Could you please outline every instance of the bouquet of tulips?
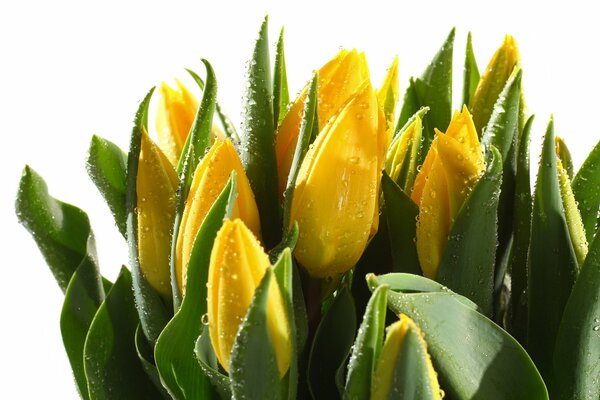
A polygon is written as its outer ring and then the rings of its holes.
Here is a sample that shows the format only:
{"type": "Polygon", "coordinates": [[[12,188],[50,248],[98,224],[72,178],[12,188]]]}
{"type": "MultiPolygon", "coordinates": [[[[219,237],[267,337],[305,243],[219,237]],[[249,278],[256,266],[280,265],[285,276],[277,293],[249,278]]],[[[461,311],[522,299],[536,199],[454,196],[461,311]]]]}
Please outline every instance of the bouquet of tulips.
{"type": "Polygon", "coordinates": [[[265,18],[249,62],[241,128],[238,133],[218,102],[216,76],[208,60],[204,79],[188,70],[203,92],[200,103],[179,81],[176,88],[163,84],[157,89],[156,137],[151,139],[147,123],[152,89],[138,106],[127,154],[110,141],[93,136],[86,168],[107,204],[130,251],[129,264],[112,283],[100,274],[90,222],[82,210],[51,197],[43,178],[26,166],[15,203],[20,221],[33,236],[65,296],[60,322],[63,340],[81,398],[90,399],[536,399],[600,399],[600,143],[575,174],[567,145],[555,133],[551,119],[545,133],[535,188],[531,191],[529,150],[533,116],[528,116],[521,87],[523,73],[515,40],[508,35],[480,77],[469,35],[467,40],[461,105],[453,113],[452,86],[453,29],[421,76],[410,80],[405,96],[399,101],[397,59],[392,63],[380,87],[371,82],[365,54],[344,49],[316,72],[295,99],[290,102],[282,33],[278,40],[272,69],[265,18]]]}

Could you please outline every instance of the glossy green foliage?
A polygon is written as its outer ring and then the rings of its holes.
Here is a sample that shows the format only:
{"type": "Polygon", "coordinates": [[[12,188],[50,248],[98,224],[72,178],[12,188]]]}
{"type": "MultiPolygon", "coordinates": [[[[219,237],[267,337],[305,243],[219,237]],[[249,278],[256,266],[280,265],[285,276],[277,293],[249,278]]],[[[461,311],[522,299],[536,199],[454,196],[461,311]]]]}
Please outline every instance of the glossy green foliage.
{"type": "Polygon", "coordinates": [[[423,277],[405,274],[392,274],[382,281],[373,275],[367,279],[371,290],[384,283],[389,284],[388,305],[396,314],[403,313],[411,317],[421,329],[427,342],[429,351],[442,388],[450,399],[471,399],[475,398],[488,399],[548,399],[548,394],[543,381],[535,366],[523,348],[508,333],[475,309],[470,301],[423,277]],[[436,290],[428,291],[428,287],[436,290]]]}
{"type": "Polygon", "coordinates": [[[600,224],[599,214],[600,208],[600,142],[598,142],[580,168],[572,181],[573,192],[581,214],[585,230],[588,243],[591,243],[597,228],[600,224]]]}
{"type": "Polygon", "coordinates": [[[123,236],[126,236],[126,213],[125,208],[127,155],[117,146],[113,143],[94,134],[89,148],[86,163],[86,168],[89,176],[96,186],[104,198],[115,220],[116,225],[123,236]]]}
{"type": "Polygon", "coordinates": [[[273,112],[272,85],[268,37],[268,18],[264,18],[246,74],[248,83],[244,97],[241,142],[239,149],[242,163],[246,172],[256,199],[261,220],[263,239],[267,248],[271,248],[278,243],[281,236],[281,230],[278,197],[278,184],[274,140],[275,133],[273,112]]]}
{"type": "Polygon", "coordinates": [[[531,229],[531,238],[529,250],[528,286],[529,294],[528,332],[527,347],[529,352],[545,379],[551,379],[552,356],[559,326],[565,306],[578,273],[578,266],[570,238],[560,192],[560,187],[557,172],[553,121],[551,120],[548,126],[544,140],[533,202],[531,229]]]}
{"type": "Polygon", "coordinates": [[[437,280],[454,291],[473,300],[481,309],[484,314],[490,316],[492,309],[495,255],[497,239],[497,210],[502,178],[502,159],[499,151],[492,147],[491,159],[488,163],[488,168],[462,206],[454,222],[438,269],[437,280]]]}
{"type": "Polygon", "coordinates": [[[462,105],[467,105],[469,104],[480,78],[480,74],[477,65],[473,49],[471,32],[469,32],[467,38],[463,76],[463,90],[462,105]]]}
{"type": "Polygon", "coordinates": [[[123,267],[118,278],[107,295],[105,300],[99,308],[92,322],[85,342],[84,353],[84,364],[90,399],[142,399],[149,400],[162,398],[161,394],[152,383],[142,367],[135,348],[135,336],[136,328],[139,322],[135,306],[133,293],[131,289],[132,281],[130,272],[123,267]]]}

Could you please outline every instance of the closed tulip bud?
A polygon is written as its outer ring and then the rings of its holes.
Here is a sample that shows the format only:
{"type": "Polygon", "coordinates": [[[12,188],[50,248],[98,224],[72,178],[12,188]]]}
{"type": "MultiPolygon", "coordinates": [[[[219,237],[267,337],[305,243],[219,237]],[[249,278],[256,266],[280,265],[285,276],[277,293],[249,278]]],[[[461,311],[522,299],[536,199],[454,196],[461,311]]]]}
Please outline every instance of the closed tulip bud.
{"type": "MultiPolygon", "coordinates": [[[[210,338],[218,360],[225,370],[229,371],[231,353],[239,327],[250,305],[254,292],[270,265],[269,259],[257,239],[240,219],[226,220],[216,236],[210,258],[208,282],[207,307],[210,338]]],[[[291,359],[291,344],[290,327],[281,293],[276,279],[271,279],[269,289],[267,311],[267,324],[280,375],[284,376],[289,367],[291,359]]]]}
{"type": "Polygon", "coordinates": [[[395,57],[385,76],[384,81],[377,92],[378,102],[383,109],[386,120],[386,149],[391,142],[394,131],[394,126],[395,110],[399,95],[398,64],[398,57],[395,57]]]}
{"type": "Polygon", "coordinates": [[[557,160],[557,167],[560,187],[561,197],[562,200],[569,233],[578,264],[581,268],[588,252],[588,245],[586,237],[585,230],[579,210],[573,193],[570,179],[566,170],[560,160],[557,160]]]}
{"type": "Polygon", "coordinates": [[[237,195],[233,211],[234,218],[241,218],[254,234],[259,237],[261,230],[260,221],[257,207],[253,193],[239,157],[230,140],[216,140],[195,171],[180,225],[176,248],[176,274],[180,291],[184,294],[187,271],[187,264],[189,260],[197,233],[208,212],[228,181],[232,171],[236,172],[237,195]]]}
{"type": "Polygon", "coordinates": [[[417,155],[419,147],[421,143],[422,131],[422,119],[417,115],[413,122],[398,136],[394,140],[389,147],[386,157],[385,168],[391,179],[398,183],[403,182],[404,184],[402,188],[406,193],[410,193],[417,173],[417,155]]]}
{"type": "Polygon", "coordinates": [[[198,102],[191,92],[178,80],[175,80],[176,84],[176,89],[163,82],[159,87],[159,100],[156,117],[156,129],[159,143],[172,165],[177,165],[179,159],[186,140],[194,121],[198,106],[198,102]]]}
{"type": "MultiPolygon", "coordinates": [[[[336,114],[369,75],[368,68],[364,54],[354,49],[350,51],[344,50],[340,51],[336,57],[321,68],[318,74],[318,107],[317,114],[320,130],[324,127],[332,116],[336,114]]],[[[279,183],[279,194],[282,195],[285,189],[297,142],[304,110],[304,105],[308,92],[307,85],[290,107],[279,127],[276,138],[276,153],[279,183]]]]}
{"type": "MultiPolygon", "coordinates": [[[[195,119],[198,108],[198,102],[194,96],[179,80],[175,79],[176,89],[163,82],[159,87],[158,93],[159,97],[155,124],[160,147],[168,158],[172,165],[177,166],[184,146],[195,119]]],[[[213,125],[211,132],[211,137],[214,142],[214,138],[224,139],[225,136],[223,132],[217,125],[213,125]]]]}
{"type": "Polygon", "coordinates": [[[520,61],[520,57],[517,45],[515,40],[511,35],[506,35],[503,44],[496,51],[482,75],[475,90],[469,106],[472,113],[475,126],[477,131],[481,133],[491,117],[492,111],[498,97],[510,76],[514,68],[520,61]]]}
{"type": "Polygon", "coordinates": [[[425,276],[432,279],[436,277],[438,266],[445,248],[452,225],[464,201],[484,171],[485,167],[481,147],[473,121],[467,108],[463,106],[463,111],[455,113],[445,134],[436,130],[436,135],[429,150],[419,173],[416,178],[411,197],[414,202],[419,206],[419,215],[416,232],[417,252],[420,264],[425,276]]]}
{"type": "Polygon", "coordinates": [[[163,297],[170,298],[171,294],[169,261],[170,251],[171,233],[174,219],[176,191],[178,184],[178,178],[172,165],[156,144],[152,141],[144,130],[141,137],[141,149],[136,183],[137,199],[138,256],[141,270],[144,276],[151,286],[163,297]]]}
{"type": "Polygon", "coordinates": [[[300,232],[294,255],[312,277],[321,278],[340,275],[352,268],[361,256],[369,239],[377,230],[379,209],[378,202],[386,129],[385,117],[378,105],[376,95],[369,81],[366,81],[339,112],[329,121],[308,151],[301,165],[293,194],[290,216],[290,222],[297,221],[300,232]]]}
{"type": "Polygon", "coordinates": [[[371,391],[371,400],[395,398],[405,398],[401,395],[405,395],[411,398],[442,400],[444,394],[439,385],[437,376],[428,353],[425,339],[420,329],[408,316],[401,314],[400,319],[388,327],[386,331],[386,338],[379,358],[376,363],[371,391]],[[415,383],[414,376],[419,376],[422,378],[415,383]],[[392,393],[398,393],[399,397],[394,397],[392,393]]]}

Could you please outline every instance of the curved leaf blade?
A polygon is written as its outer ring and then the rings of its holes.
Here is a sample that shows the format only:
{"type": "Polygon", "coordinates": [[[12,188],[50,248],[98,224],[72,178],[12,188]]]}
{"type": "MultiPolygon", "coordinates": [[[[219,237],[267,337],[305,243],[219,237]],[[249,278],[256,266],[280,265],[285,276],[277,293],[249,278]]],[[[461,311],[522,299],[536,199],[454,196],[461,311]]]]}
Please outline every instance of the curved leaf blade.
{"type": "Polygon", "coordinates": [[[595,239],[593,243],[566,305],[557,336],[556,346],[553,359],[554,373],[554,380],[551,386],[554,399],[600,399],[600,250],[600,235],[596,234],[595,239]]]}
{"type": "Polygon", "coordinates": [[[121,234],[126,237],[126,211],[125,207],[126,197],[126,188],[127,184],[126,180],[127,156],[118,146],[111,142],[98,136],[94,135],[89,148],[86,163],[86,169],[90,178],[99,190],[106,202],[115,220],[115,222],[121,234]]]}
{"type": "Polygon", "coordinates": [[[533,202],[529,256],[528,284],[529,294],[528,331],[528,351],[546,380],[551,381],[552,359],[557,333],[565,306],[578,273],[578,266],[570,238],[560,192],[560,187],[557,171],[553,120],[551,118],[545,135],[533,202]]]}
{"type": "Polygon", "coordinates": [[[491,315],[493,295],[495,257],[497,240],[497,210],[502,179],[502,157],[498,150],[492,147],[491,151],[492,157],[487,170],[463,204],[456,218],[450,233],[448,242],[442,256],[436,279],[454,291],[473,300],[480,308],[485,315],[491,315]]]}
{"type": "Polygon", "coordinates": [[[96,264],[86,257],[79,266],[72,276],[66,291],[60,318],[61,335],[77,385],[80,396],[85,399],[89,399],[88,385],[84,369],[84,347],[87,334],[98,309],[104,300],[105,294],[101,279],[96,264]]]}
{"type": "MultiPolygon", "coordinates": [[[[412,292],[408,286],[404,292],[392,290],[388,291],[388,307],[398,314],[404,313],[413,319],[423,331],[434,366],[438,373],[441,387],[454,399],[470,399],[474,398],[491,399],[548,399],[547,390],[539,373],[527,353],[512,337],[493,322],[480,313],[458,300],[457,295],[450,292],[412,292]]],[[[371,277],[371,287],[378,285],[371,277]]],[[[427,278],[419,277],[419,281],[427,278]]]]}
{"type": "Polygon", "coordinates": [[[461,106],[469,104],[480,78],[480,74],[477,65],[473,49],[471,32],[469,32],[467,38],[463,77],[463,87],[462,102],[461,106]]]}
{"type": "Polygon", "coordinates": [[[215,388],[221,399],[231,399],[232,397],[230,380],[228,376],[220,372],[218,366],[218,361],[210,340],[209,329],[204,328],[196,343],[195,354],[200,366],[215,388]]]}
{"type": "Polygon", "coordinates": [[[573,192],[580,211],[585,230],[588,243],[592,242],[597,228],[600,224],[599,216],[600,204],[600,140],[589,154],[573,179],[572,186],[573,192]]]}
{"type": "Polygon", "coordinates": [[[62,291],[65,292],[73,274],[85,258],[95,263],[97,258],[93,236],[87,214],[79,208],[63,202],[49,195],[47,186],[43,178],[30,167],[26,166],[20,181],[15,206],[17,217],[19,221],[32,235],[62,291]]]}
{"type": "Polygon", "coordinates": [[[278,197],[278,183],[275,150],[275,135],[273,111],[272,90],[268,35],[268,17],[264,18],[247,72],[248,84],[244,97],[242,129],[240,148],[240,157],[254,193],[260,214],[263,239],[267,248],[271,248],[278,243],[281,235],[280,215],[278,197]]]}
{"type": "Polygon", "coordinates": [[[327,312],[322,318],[317,328],[310,353],[307,375],[309,388],[313,398],[335,399],[340,397],[335,381],[337,371],[347,358],[354,340],[354,334],[356,330],[356,315],[354,302],[347,285],[343,285],[327,312]]]}
{"type": "Polygon", "coordinates": [[[290,101],[287,76],[284,47],[284,28],[282,28],[280,32],[279,38],[276,46],[276,50],[274,66],[273,93],[273,103],[274,107],[273,111],[274,117],[274,126],[277,127],[284,118],[287,111],[287,107],[290,101]]]}
{"type": "Polygon", "coordinates": [[[371,385],[372,377],[383,343],[387,306],[387,296],[388,286],[381,285],[375,289],[367,305],[366,310],[353,347],[348,366],[348,372],[345,387],[344,399],[368,399],[371,392],[371,385]]]}
{"type": "Polygon", "coordinates": [[[90,398],[95,399],[113,399],[117,398],[136,399],[161,399],[162,397],[151,382],[142,367],[135,348],[135,332],[139,321],[134,303],[134,297],[131,289],[132,283],[131,275],[127,269],[123,267],[118,278],[107,295],[105,300],[98,310],[90,327],[85,343],[84,351],[85,373],[87,379],[90,398]]]}

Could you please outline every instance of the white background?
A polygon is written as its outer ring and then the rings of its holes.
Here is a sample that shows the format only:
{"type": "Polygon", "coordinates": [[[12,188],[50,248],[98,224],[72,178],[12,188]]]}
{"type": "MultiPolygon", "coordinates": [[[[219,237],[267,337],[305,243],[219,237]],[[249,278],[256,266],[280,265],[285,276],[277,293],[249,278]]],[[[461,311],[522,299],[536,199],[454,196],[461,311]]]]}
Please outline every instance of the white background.
{"type": "MultiPolygon", "coordinates": [[[[198,58],[207,58],[216,70],[219,87],[219,100],[238,123],[245,65],[264,14],[269,14],[271,39],[273,44],[283,24],[286,29],[286,53],[291,94],[296,93],[315,70],[343,47],[355,47],[366,52],[374,82],[377,86],[394,55],[400,56],[401,95],[410,75],[419,75],[453,26],[457,27],[455,59],[456,77],[462,76],[461,68],[467,31],[472,30],[476,56],[481,71],[507,32],[515,36],[520,46],[524,73],[524,83],[529,111],[537,115],[533,133],[536,155],[550,112],[555,114],[556,132],[565,138],[573,151],[576,168],[600,137],[597,121],[600,107],[599,53],[600,29],[597,10],[580,1],[554,2],[496,1],[491,3],[458,1],[335,2],[317,1],[233,3],[224,1],[194,2],[101,1],[97,2],[51,0],[4,2],[0,5],[0,230],[1,268],[0,377],[3,398],[27,399],[42,398],[72,399],[78,398],[60,336],[59,323],[62,295],[30,236],[17,224],[13,204],[22,167],[28,163],[46,179],[52,194],[87,210],[96,234],[102,271],[112,280],[127,257],[125,245],[114,227],[108,210],[84,171],[84,159],[92,133],[102,136],[126,148],[136,105],[150,87],[173,77],[185,77],[184,66],[204,74],[198,58]]],[[[532,166],[535,170],[537,156],[533,158],[532,166]]]]}

